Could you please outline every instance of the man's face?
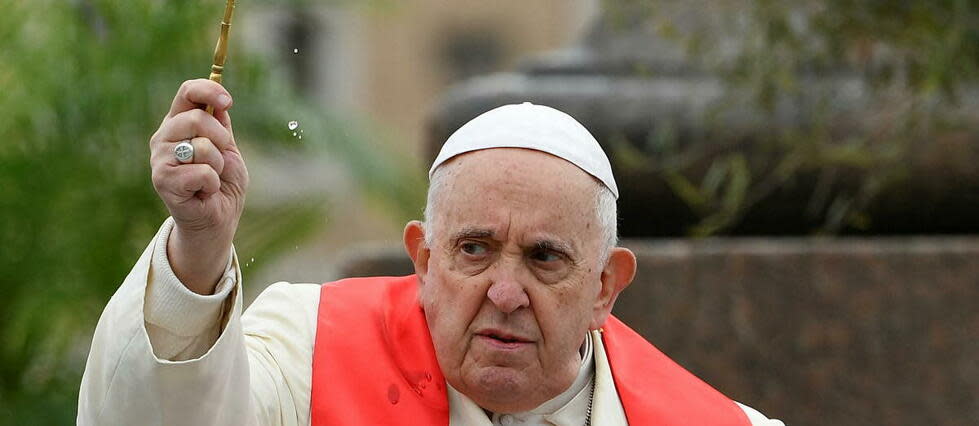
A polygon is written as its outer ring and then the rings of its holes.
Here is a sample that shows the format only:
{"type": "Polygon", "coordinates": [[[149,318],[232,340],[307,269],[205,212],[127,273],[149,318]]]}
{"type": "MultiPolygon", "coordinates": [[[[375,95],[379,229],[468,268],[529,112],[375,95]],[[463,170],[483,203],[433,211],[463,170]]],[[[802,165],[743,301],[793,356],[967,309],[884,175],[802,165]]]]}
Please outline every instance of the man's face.
{"type": "Polygon", "coordinates": [[[596,216],[595,197],[598,183],[571,163],[545,153],[521,149],[490,149],[465,154],[453,159],[437,210],[437,222],[420,293],[439,362],[448,383],[484,408],[500,413],[530,410],[567,389],[576,377],[581,361],[579,349],[588,330],[605,319],[596,307],[601,290],[602,233],[596,216]]]}

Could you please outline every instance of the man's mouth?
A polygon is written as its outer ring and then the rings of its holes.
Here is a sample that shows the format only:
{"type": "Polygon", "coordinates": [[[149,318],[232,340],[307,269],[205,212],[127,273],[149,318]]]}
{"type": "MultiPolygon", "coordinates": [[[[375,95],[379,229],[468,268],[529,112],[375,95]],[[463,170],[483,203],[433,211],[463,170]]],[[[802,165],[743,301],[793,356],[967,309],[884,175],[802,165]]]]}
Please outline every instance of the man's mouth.
{"type": "Polygon", "coordinates": [[[496,346],[501,346],[505,348],[514,348],[524,345],[522,344],[533,343],[530,339],[497,330],[482,330],[484,331],[477,332],[476,335],[485,339],[496,346]]]}

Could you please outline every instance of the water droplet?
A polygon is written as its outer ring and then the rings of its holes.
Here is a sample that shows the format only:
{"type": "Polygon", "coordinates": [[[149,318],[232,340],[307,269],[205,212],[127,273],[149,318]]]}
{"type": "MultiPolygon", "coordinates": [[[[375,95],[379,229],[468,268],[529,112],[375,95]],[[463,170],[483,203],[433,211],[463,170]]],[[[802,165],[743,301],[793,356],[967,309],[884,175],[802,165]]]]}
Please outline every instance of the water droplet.
{"type": "Polygon", "coordinates": [[[409,389],[421,396],[433,379],[431,372],[419,371],[414,372],[407,372],[405,376],[409,384],[409,389]]]}
{"type": "Polygon", "coordinates": [[[299,49],[298,48],[294,48],[293,51],[294,54],[298,54],[299,53],[299,49]]]}
{"type": "Polygon", "coordinates": [[[292,120],[294,121],[289,121],[287,125],[289,130],[293,130],[297,129],[299,125],[298,121],[292,120]]]}
{"type": "Polygon", "coordinates": [[[299,135],[298,138],[299,139],[301,140],[303,137],[302,135],[299,135]]]}
{"type": "Polygon", "coordinates": [[[252,261],[252,263],[256,260],[252,257],[250,260],[251,263],[252,261]]]}
{"type": "Polygon", "coordinates": [[[391,404],[398,404],[400,397],[400,392],[396,384],[391,384],[388,389],[388,399],[391,404]]]}
{"type": "Polygon", "coordinates": [[[297,135],[297,132],[293,132],[292,135],[294,137],[298,136],[297,135]]]}

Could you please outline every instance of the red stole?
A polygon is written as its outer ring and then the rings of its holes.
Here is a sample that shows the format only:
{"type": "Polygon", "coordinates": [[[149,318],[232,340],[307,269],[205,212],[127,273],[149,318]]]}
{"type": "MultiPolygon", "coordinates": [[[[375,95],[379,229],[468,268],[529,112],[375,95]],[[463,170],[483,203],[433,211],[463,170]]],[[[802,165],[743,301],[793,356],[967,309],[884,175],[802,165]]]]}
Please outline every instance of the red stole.
{"type": "MultiPolygon", "coordinates": [[[[449,411],[444,378],[439,368],[424,314],[417,300],[417,278],[413,275],[404,277],[383,277],[348,279],[322,285],[312,367],[311,424],[315,426],[334,425],[378,425],[391,424],[448,425],[449,411]]],[[[675,363],[616,318],[610,317],[604,327],[603,340],[618,394],[630,425],[751,425],[746,416],[735,403],[675,363]]]]}

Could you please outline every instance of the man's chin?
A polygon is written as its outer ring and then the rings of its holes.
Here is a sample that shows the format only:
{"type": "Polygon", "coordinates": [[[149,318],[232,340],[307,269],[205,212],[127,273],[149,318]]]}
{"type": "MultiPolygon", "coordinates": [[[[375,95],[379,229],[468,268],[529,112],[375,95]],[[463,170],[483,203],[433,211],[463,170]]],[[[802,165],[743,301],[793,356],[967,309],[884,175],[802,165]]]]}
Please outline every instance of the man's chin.
{"type": "Polygon", "coordinates": [[[537,401],[533,394],[534,387],[524,371],[505,366],[490,366],[480,368],[466,376],[466,389],[457,389],[469,397],[481,407],[496,413],[511,413],[531,410],[545,401],[537,401]]]}

